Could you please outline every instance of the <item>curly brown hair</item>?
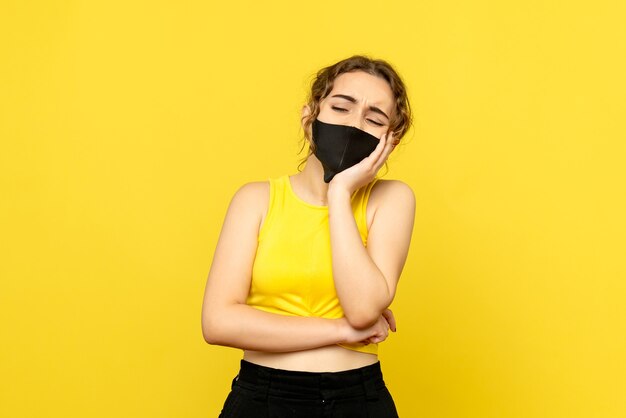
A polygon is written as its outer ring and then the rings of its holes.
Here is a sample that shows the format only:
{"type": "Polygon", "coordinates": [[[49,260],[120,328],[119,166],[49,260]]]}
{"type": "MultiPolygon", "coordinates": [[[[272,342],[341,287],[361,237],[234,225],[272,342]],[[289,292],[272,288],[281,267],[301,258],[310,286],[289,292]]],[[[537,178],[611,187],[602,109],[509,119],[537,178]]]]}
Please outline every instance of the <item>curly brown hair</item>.
{"type": "Polygon", "coordinates": [[[387,81],[395,99],[395,108],[390,123],[389,130],[394,133],[397,140],[401,139],[409,129],[412,123],[412,113],[407,94],[406,86],[398,74],[388,62],[380,59],[375,59],[361,55],[354,55],[318,71],[312,82],[310,93],[306,105],[310,108],[310,113],[302,118],[302,125],[305,137],[309,145],[309,153],[302,162],[315,151],[315,145],[309,136],[310,126],[320,113],[320,102],[332,91],[335,79],[340,75],[347,72],[362,71],[381,78],[387,81]]]}

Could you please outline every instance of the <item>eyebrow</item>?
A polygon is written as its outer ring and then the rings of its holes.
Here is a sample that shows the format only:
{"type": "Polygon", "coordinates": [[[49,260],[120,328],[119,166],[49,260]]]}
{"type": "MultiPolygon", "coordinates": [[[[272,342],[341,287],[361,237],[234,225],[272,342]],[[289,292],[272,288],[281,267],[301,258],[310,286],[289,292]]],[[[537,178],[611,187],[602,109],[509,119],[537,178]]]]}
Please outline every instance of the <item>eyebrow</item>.
{"type": "MultiPolygon", "coordinates": [[[[357,103],[357,101],[354,97],[342,94],[336,94],[330,97],[335,97],[342,98],[351,102],[352,103],[357,103]]],[[[369,109],[374,112],[380,114],[389,120],[389,118],[387,114],[379,108],[375,106],[370,106],[369,109]]]]}

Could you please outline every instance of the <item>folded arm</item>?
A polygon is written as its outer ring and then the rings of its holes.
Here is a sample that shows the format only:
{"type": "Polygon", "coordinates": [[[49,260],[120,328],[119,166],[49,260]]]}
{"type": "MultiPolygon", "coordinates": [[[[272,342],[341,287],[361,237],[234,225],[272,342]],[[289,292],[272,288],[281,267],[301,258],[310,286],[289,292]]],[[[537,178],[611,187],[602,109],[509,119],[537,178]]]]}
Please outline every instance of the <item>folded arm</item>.
{"type": "Polygon", "coordinates": [[[387,322],[382,315],[366,329],[354,329],[345,318],[335,319],[289,316],[265,312],[246,305],[260,226],[268,204],[269,187],[268,183],[259,182],[246,184],[236,192],[229,206],[216,248],[212,264],[208,275],[202,307],[202,330],[205,341],[211,344],[268,352],[284,352],[305,350],[340,343],[353,343],[362,341],[379,342],[387,337],[387,322]]]}
{"type": "Polygon", "coordinates": [[[415,196],[407,184],[396,180],[385,180],[376,182],[373,188],[367,210],[375,213],[368,233],[367,247],[363,245],[351,207],[350,190],[340,186],[332,187],[328,191],[329,207],[329,217],[333,266],[333,275],[338,296],[346,317],[351,325],[357,328],[365,328],[372,325],[393,300],[399,278],[406,260],[413,228],[415,209],[415,196]]]}

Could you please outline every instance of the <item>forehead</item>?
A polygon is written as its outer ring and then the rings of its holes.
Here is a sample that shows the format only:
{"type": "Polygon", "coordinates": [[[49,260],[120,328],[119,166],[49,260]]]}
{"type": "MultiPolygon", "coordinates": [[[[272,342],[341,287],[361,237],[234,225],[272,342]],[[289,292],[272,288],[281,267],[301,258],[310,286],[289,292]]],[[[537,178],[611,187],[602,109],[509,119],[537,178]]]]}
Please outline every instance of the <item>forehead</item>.
{"type": "Polygon", "coordinates": [[[380,77],[369,74],[362,71],[356,71],[340,74],[334,81],[333,88],[329,95],[329,97],[335,94],[342,94],[352,96],[360,102],[365,102],[370,105],[377,105],[390,111],[394,102],[392,90],[386,80],[380,77]]]}

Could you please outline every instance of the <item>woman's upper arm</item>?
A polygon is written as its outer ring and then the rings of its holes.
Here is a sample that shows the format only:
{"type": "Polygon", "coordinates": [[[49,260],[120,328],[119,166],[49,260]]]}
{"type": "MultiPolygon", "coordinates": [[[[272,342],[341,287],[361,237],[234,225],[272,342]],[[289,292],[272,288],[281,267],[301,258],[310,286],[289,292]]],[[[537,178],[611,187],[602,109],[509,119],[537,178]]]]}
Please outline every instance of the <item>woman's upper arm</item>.
{"type": "Polygon", "coordinates": [[[376,183],[371,192],[368,210],[374,209],[367,240],[367,249],[368,253],[385,278],[389,291],[390,298],[389,305],[393,299],[398,281],[407,257],[414,224],[415,210],[415,196],[409,185],[397,180],[384,180],[376,183]]]}
{"type": "Polygon", "coordinates": [[[252,182],[244,185],[235,193],[229,205],[216,247],[206,284],[202,312],[203,323],[212,312],[225,304],[240,303],[245,303],[249,290],[252,268],[257,247],[258,233],[266,212],[269,199],[269,182],[252,182]]]}

